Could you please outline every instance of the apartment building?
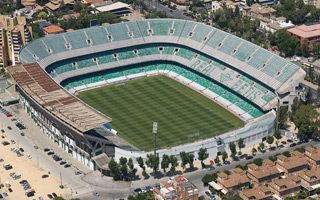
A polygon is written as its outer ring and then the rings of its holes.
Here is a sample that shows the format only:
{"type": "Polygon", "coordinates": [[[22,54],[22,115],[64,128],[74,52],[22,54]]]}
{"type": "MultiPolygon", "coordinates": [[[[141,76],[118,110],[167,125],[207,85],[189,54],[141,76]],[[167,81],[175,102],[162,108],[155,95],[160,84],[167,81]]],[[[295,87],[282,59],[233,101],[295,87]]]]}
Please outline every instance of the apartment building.
{"type": "Polygon", "coordinates": [[[280,172],[276,166],[276,164],[270,160],[266,159],[268,160],[264,160],[262,166],[257,166],[257,165],[253,163],[248,165],[247,176],[255,183],[262,183],[270,181],[275,178],[279,178],[281,174],[280,173],[280,172]]]}
{"type": "Polygon", "coordinates": [[[183,176],[176,176],[172,178],[171,177],[168,181],[160,183],[160,187],[155,187],[153,191],[155,199],[156,200],[177,200],[181,199],[188,200],[198,200],[199,198],[199,191],[188,179],[183,176]]]}
{"type": "Polygon", "coordinates": [[[19,53],[21,48],[32,40],[32,31],[31,27],[27,25],[26,18],[23,16],[14,16],[0,15],[0,67],[5,67],[11,64],[19,63],[19,53]]]}
{"type": "Polygon", "coordinates": [[[292,174],[300,172],[308,169],[308,163],[307,159],[305,155],[297,151],[294,151],[291,156],[292,157],[287,157],[283,155],[281,155],[277,156],[277,161],[276,161],[278,169],[286,174],[292,174]]]}

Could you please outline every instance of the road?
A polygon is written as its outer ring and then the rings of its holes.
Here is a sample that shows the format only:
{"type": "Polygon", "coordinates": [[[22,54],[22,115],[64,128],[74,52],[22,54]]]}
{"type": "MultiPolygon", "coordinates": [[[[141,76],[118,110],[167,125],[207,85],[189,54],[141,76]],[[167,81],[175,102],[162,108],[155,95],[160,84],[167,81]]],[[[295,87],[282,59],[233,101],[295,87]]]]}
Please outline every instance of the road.
{"type": "Polygon", "coordinates": [[[148,0],[150,1],[145,1],[149,6],[158,10],[162,10],[162,11],[166,12],[167,16],[172,18],[188,20],[194,20],[191,17],[184,15],[184,11],[180,10],[175,10],[168,7],[162,4],[157,0],[148,0]]]}
{"type": "MultiPolygon", "coordinates": [[[[63,184],[71,188],[73,192],[72,196],[84,199],[92,200],[99,199],[115,199],[124,198],[133,193],[134,188],[141,188],[147,186],[151,186],[163,180],[167,180],[168,176],[161,179],[155,179],[151,177],[145,180],[143,179],[130,182],[114,182],[111,177],[101,177],[101,174],[97,171],[93,172],[75,160],[67,153],[50,140],[35,124],[19,106],[11,106],[9,109],[13,114],[27,126],[27,130],[24,131],[27,136],[22,136],[18,133],[22,132],[17,129],[12,121],[1,113],[1,125],[16,141],[22,147],[32,156],[35,162],[39,163],[39,166],[45,169],[59,179],[61,174],[63,184]],[[51,148],[68,162],[72,164],[72,167],[67,169],[61,166],[43,151],[44,147],[51,148]],[[75,175],[74,172],[78,170],[84,171],[84,175],[75,175]],[[95,192],[99,192],[99,197],[93,196],[95,192]],[[8,125],[12,127],[12,131],[7,129],[8,125]],[[35,149],[34,145],[39,146],[39,149],[35,149]]],[[[202,191],[206,189],[201,182],[202,177],[207,173],[211,173],[224,170],[231,170],[240,164],[244,164],[253,161],[251,160],[242,160],[225,165],[212,170],[202,169],[183,174],[198,187],[199,191],[202,191]]],[[[258,154],[254,157],[265,159],[272,155],[286,151],[292,151],[298,147],[310,145],[320,146],[320,142],[312,142],[293,147],[285,147],[276,151],[268,151],[262,154],[258,154]]]]}

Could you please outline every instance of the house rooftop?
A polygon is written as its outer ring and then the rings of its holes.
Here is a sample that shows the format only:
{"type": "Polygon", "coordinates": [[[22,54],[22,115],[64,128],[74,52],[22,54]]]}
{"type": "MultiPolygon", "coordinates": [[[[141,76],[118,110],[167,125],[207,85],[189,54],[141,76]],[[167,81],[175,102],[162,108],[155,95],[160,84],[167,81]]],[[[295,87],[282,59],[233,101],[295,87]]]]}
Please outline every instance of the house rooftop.
{"type": "Polygon", "coordinates": [[[284,191],[297,187],[298,185],[295,181],[288,177],[280,179],[273,179],[272,182],[269,183],[269,186],[275,189],[280,192],[284,191]]]}
{"type": "Polygon", "coordinates": [[[52,34],[64,32],[64,28],[63,30],[60,26],[54,25],[50,25],[48,26],[43,28],[43,31],[49,34],[52,34]]]}
{"type": "Polygon", "coordinates": [[[231,188],[240,184],[242,184],[246,183],[250,181],[246,174],[244,173],[240,173],[240,170],[236,169],[238,170],[232,172],[230,173],[232,174],[228,175],[223,172],[220,172],[217,176],[221,178],[216,180],[218,181],[217,182],[227,188],[231,188]],[[219,175],[220,173],[220,176],[219,175]]]}
{"type": "Polygon", "coordinates": [[[287,157],[283,155],[281,155],[277,156],[277,163],[281,166],[287,170],[299,167],[300,166],[306,165],[308,163],[306,157],[304,155],[297,151],[293,151],[291,157],[287,157]]]}
{"type": "Polygon", "coordinates": [[[310,146],[309,146],[305,148],[305,155],[311,159],[315,161],[320,161],[320,150],[314,147],[310,146]]]}
{"type": "Polygon", "coordinates": [[[262,185],[257,187],[249,189],[246,189],[240,192],[240,196],[243,196],[247,198],[248,199],[254,199],[256,200],[265,199],[272,196],[272,194],[271,189],[266,186],[262,185]]]}
{"type": "Polygon", "coordinates": [[[262,165],[263,166],[257,166],[257,165],[253,163],[248,165],[248,173],[249,173],[253,176],[258,179],[262,179],[261,178],[277,174],[281,173],[280,172],[277,168],[275,164],[275,163],[268,159],[266,161],[265,159],[262,165]]]}
{"type": "Polygon", "coordinates": [[[295,35],[301,38],[305,38],[305,39],[309,38],[318,37],[320,36],[320,24],[315,24],[313,25],[303,25],[297,26],[293,28],[288,29],[287,31],[290,33],[295,35]]]}

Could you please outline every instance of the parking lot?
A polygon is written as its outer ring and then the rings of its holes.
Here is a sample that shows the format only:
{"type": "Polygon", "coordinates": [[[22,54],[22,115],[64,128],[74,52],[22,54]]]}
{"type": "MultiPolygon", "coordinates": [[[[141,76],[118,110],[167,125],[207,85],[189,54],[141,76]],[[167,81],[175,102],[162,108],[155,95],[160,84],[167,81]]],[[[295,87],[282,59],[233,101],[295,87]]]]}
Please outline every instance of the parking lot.
{"type": "MultiPolygon", "coordinates": [[[[51,173],[44,169],[39,166],[37,159],[31,156],[23,147],[19,146],[19,142],[14,140],[11,134],[13,134],[8,127],[1,127],[2,131],[1,130],[0,147],[0,178],[1,194],[0,198],[11,199],[17,200],[18,199],[52,199],[56,196],[70,196],[70,190],[65,188],[61,189],[60,187],[60,180],[52,176],[51,173]]],[[[17,135],[20,137],[24,137],[23,135],[17,135]]],[[[42,151],[44,150],[36,149],[42,151]]]]}

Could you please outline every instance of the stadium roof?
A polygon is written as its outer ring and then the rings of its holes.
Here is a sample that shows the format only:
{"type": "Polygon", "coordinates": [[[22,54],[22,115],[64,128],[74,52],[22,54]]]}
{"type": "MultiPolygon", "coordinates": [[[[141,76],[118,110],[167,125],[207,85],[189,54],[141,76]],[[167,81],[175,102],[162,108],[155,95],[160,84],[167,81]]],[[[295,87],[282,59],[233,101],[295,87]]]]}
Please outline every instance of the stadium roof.
{"type": "Polygon", "coordinates": [[[131,6],[125,3],[121,2],[117,2],[112,4],[99,7],[96,7],[96,11],[97,10],[100,12],[108,12],[116,10],[125,8],[130,9],[131,9],[131,6]]]}
{"type": "Polygon", "coordinates": [[[83,133],[84,132],[103,125],[103,124],[111,121],[111,119],[99,113],[87,106],[81,102],[76,98],[64,90],[45,73],[38,64],[27,64],[23,65],[19,65],[13,66],[8,68],[9,72],[22,90],[28,94],[32,98],[41,106],[61,120],[73,128],[83,133]]]}

